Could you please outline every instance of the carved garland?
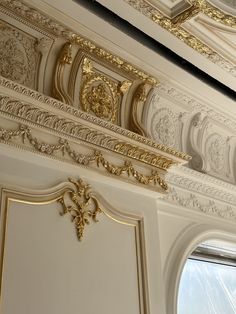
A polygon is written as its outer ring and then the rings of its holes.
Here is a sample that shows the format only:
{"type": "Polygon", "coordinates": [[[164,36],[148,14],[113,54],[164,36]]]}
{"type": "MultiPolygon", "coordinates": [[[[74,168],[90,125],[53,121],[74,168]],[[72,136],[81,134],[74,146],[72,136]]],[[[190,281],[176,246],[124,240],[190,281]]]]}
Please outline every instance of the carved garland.
{"type": "MultiPolygon", "coordinates": [[[[0,111],[22,119],[22,118],[45,127],[50,128],[61,133],[69,135],[90,143],[127,156],[141,161],[145,163],[165,170],[175,163],[172,159],[163,156],[159,154],[152,153],[135,145],[129,146],[131,145],[114,137],[104,134],[102,131],[98,132],[98,131],[80,124],[64,118],[60,118],[57,116],[46,111],[43,111],[36,107],[32,107],[32,105],[18,101],[6,96],[0,96],[0,111]]],[[[185,154],[177,152],[173,150],[178,157],[185,156],[189,159],[191,157],[185,154]]],[[[157,148],[161,147],[166,148],[165,152],[169,152],[169,150],[165,145],[155,144],[157,148]]]]}
{"type": "Polygon", "coordinates": [[[224,208],[221,207],[223,206],[217,206],[216,202],[213,200],[208,200],[207,202],[203,202],[199,201],[199,197],[195,194],[191,193],[186,196],[179,195],[175,188],[171,187],[169,192],[167,195],[164,199],[169,202],[177,204],[186,208],[196,210],[203,213],[215,216],[219,218],[222,218],[232,220],[236,220],[236,212],[233,208],[232,206],[228,205],[224,208]]]}
{"type": "Polygon", "coordinates": [[[101,152],[95,149],[92,154],[88,155],[83,154],[79,153],[72,149],[67,141],[63,139],[59,139],[57,144],[51,144],[40,142],[37,138],[33,137],[31,133],[31,129],[27,126],[21,125],[18,129],[14,130],[7,130],[0,127],[0,140],[5,142],[9,142],[15,138],[22,138],[24,144],[27,138],[30,145],[38,152],[53,156],[55,153],[60,152],[63,154],[67,153],[73,161],[79,164],[84,165],[90,165],[91,163],[95,163],[97,167],[101,166],[109,173],[116,176],[120,176],[126,174],[128,177],[131,176],[137,181],[142,184],[147,185],[153,184],[154,185],[158,184],[162,190],[167,191],[168,187],[166,183],[160,176],[156,171],[152,170],[150,175],[145,175],[136,170],[132,163],[129,161],[124,161],[123,165],[119,166],[113,164],[106,160],[101,152]]]}
{"type": "Polygon", "coordinates": [[[74,223],[78,239],[81,241],[83,237],[84,233],[85,226],[90,224],[90,221],[98,222],[97,218],[97,214],[101,213],[102,211],[98,202],[96,198],[91,195],[91,189],[89,185],[85,183],[80,179],[77,181],[70,179],[68,180],[75,186],[75,190],[68,191],[58,200],[62,205],[63,210],[61,213],[62,216],[69,214],[73,223],[74,223]]]}

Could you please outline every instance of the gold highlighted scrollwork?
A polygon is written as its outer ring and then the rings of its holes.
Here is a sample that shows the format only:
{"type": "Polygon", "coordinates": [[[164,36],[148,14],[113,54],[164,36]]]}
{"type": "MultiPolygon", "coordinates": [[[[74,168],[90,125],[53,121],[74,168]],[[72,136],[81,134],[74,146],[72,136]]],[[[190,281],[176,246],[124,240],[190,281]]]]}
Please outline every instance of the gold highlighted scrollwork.
{"type": "Polygon", "coordinates": [[[77,181],[70,179],[69,180],[75,187],[75,191],[66,191],[62,197],[58,201],[62,204],[63,210],[61,213],[62,216],[69,214],[75,226],[78,239],[81,241],[83,237],[84,233],[85,226],[89,224],[91,220],[95,222],[98,222],[97,218],[97,214],[102,212],[102,211],[96,198],[90,194],[91,190],[90,185],[86,184],[80,179],[77,181]]]}
{"type": "Polygon", "coordinates": [[[156,85],[160,82],[154,77],[153,77],[139,69],[127,62],[125,60],[98,46],[93,42],[83,37],[78,34],[73,34],[69,39],[71,43],[76,44],[84,50],[89,53],[94,54],[97,58],[102,60],[123,71],[143,81],[147,81],[149,83],[153,85],[156,85]]]}
{"type": "Polygon", "coordinates": [[[81,106],[84,111],[91,113],[100,118],[104,119],[113,123],[117,122],[118,118],[118,113],[120,97],[118,86],[118,84],[112,81],[105,76],[101,74],[96,73],[93,69],[92,63],[88,58],[84,58],[83,62],[82,71],[83,72],[82,83],[80,94],[81,106]]]}
{"type": "Polygon", "coordinates": [[[145,129],[142,125],[141,121],[141,117],[144,107],[147,97],[151,87],[149,84],[145,83],[141,83],[137,87],[133,97],[131,108],[130,122],[130,126],[131,130],[145,137],[149,137],[145,129]]]}
{"type": "MultiPolygon", "coordinates": [[[[35,137],[32,136],[32,133],[30,128],[21,124],[18,129],[8,130],[0,127],[0,140],[10,143],[15,138],[22,138],[23,144],[27,140],[30,145],[38,152],[46,154],[50,156],[54,156],[59,152],[61,152],[63,156],[66,152],[70,158],[76,163],[82,165],[95,165],[99,168],[101,166],[109,173],[116,176],[126,175],[126,177],[131,177],[141,184],[146,185],[152,185],[154,186],[158,184],[161,189],[165,191],[168,189],[167,183],[160,176],[157,171],[152,170],[150,175],[146,175],[135,169],[134,165],[129,161],[125,160],[122,165],[115,165],[107,160],[106,160],[101,151],[93,150],[91,154],[83,154],[76,151],[72,149],[68,141],[60,138],[56,144],[51,144],[40,141],[35,137]]],[[[124,149],[124,147],[120,146],[115,149],[118,151],[124,149]]],[[[163,169],[168,166],[163,164],[163,169]]],[[[132,147],[130,147],[130,152],[131,154],[132,147]]],[[[143,151],[144,156],[146,151],[143,151]]]]}
{"type": "Polygon", "coordinates": [[[72,64],[72,44],[68,42],[66,43],[65,43],[61,51],[60,52],[59,57],[57,61],[55,71],[55,75],[53,87],[53,95],[59,100],[63,102],[72,106],[73,106],[73,101],[66,91],[66,89],[63,83],[63,79],[65,70],[65,67],[72,64]]]}
{"type": "Polygon", "coordinates": [[[59,62],[63,64],[71,64],[72,62],[72,44],[67,42],[68,43],[65,43],[59,57],[59,62]]]}

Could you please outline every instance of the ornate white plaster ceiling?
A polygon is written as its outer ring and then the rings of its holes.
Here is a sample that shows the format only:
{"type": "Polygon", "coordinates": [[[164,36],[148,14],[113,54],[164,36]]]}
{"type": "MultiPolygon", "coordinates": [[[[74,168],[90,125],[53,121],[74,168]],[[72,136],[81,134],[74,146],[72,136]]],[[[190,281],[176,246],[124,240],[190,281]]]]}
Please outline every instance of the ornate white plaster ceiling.
{"type": "Polygon", "coordinates": [[[117,1],[103,0],[96,0],[101,4],[145,33],[166,46],[179,55],[236,92],[236,0],[194,0],[176,1],[134,0],[121,0],[117,1]]]}

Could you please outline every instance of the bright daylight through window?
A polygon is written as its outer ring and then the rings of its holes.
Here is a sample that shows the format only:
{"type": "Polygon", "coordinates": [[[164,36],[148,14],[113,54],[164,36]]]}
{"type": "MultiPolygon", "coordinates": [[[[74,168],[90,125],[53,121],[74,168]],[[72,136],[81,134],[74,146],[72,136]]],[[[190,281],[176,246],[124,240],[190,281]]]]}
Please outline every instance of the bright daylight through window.
{"type": "Polygon", "coordinates": [[[236,245],[232,245],[226,242],[220,241],[208,241],[197,247],[185,264],[180,283],[178,301],[178,314],[236,314],[236,245]]]}

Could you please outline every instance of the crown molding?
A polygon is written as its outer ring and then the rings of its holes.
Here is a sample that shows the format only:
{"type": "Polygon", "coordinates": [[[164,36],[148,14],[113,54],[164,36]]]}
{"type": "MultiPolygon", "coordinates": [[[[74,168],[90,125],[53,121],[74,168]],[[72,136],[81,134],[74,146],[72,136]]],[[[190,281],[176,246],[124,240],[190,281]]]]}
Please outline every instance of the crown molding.
{"type": "Polygon", "coordinates": [[[121,176],[141,184],[166,191],[167,186],[164,180],[164,175],[169,168],[174,165],[185,163],[190,157],[184,153],[180,153],[163,145],[159,145],[138,135],[76,109],[51,98],[34,91],[1,77],[0,80],[1,91],[0,98],[1,128],[1,139],[4,143],[17,145],[24,149],[32,150],[37,153],[44,154],[67,161],[69,160],[79,164],[91,165],[94,167],[99,167],[110,174],[118,177],[121,176]]]}

